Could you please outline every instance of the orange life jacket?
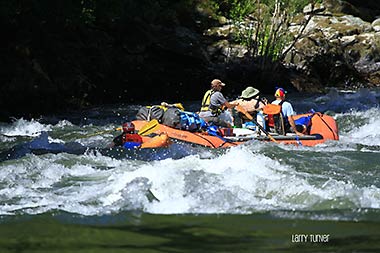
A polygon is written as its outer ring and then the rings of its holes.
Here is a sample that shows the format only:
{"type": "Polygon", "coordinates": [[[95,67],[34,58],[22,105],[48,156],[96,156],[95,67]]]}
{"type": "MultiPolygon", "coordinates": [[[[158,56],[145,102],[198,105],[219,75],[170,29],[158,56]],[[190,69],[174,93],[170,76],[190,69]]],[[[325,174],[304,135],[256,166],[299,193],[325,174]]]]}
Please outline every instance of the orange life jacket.
{"type": "Polygon", "coordinates": [[[275,126],[275,122],[274,115],[277,115],[281,113],[282,108],[281,103],[282,105],[282,101],[279,105],[275,104],[267,104],[263,109],[263,113],[267,115],[268,117],[268,126],[273,127],[275,126]]]}
{"type": "Polygon", "coordinates": [[[282,114],[282,105],[284,101],[283,99],[278,105],[276,104],[267,104],[263,109],[263,113],[267,115],[267,124],[269,128],[273,128],[278,133],[284,135],[286,130],[285,129],[285,122],[284,118],[282,114]]]}

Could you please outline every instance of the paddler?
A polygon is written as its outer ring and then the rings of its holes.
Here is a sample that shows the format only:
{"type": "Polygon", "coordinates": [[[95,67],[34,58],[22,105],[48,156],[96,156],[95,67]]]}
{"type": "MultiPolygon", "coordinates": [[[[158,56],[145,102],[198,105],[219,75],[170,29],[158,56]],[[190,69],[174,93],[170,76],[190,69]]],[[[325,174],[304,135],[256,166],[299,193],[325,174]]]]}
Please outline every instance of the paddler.
{"type": "MultiPolygon", "coordinates": [[[[260,92],[259,90],[251,86],[248,86],[247,88],[242,91],[241,95],[237,100],[233,101],[233,103],[237,103],[255,119],[257,118],[257,113],[261,111],[266,106],[267,102],[266,98],[262,98],[259,96],[260,92]]],[[[250,120],[240,113],[238,114],[234,109],[233,111],[234,119],[234,123],[236,127],[241,127],[241,124],[246,122],[250,122],[250,120]]]]}
{"type": "Polygon", "coordinates": [[[295,114],[291,103],[287,101],[286,100],[286,93],[285,89],[281,88],[277,88],[274,95],[276,99],[271,103],[273,104],[280,105],[281,107],[281,111],[283,118],[284,122],[285,132],[290,132],[295,133],[302,136],[305,131],[306,133],[306,127],[303,125],[296,125],[295,121],[293,117],[295,114]]]}
{"type": "Polygon", "coordinates": [[[140,147],[143,141],[142,138],[139,134],[135,133],[135,125],[131,122],[127,122],[122,125],[122,127],[123,133],[113,139],[113,141],[110,145],[109,147],[120,146],[122,146],[126,148],[135,148],[140,147]]]}
{"type": "Polygon", "coordinates": [[[233,108],[239,104],[237,103],[229,103],[220,90],[226,85],[222,81],[218,79],[214,79],[211,83],[211,89],[207,91],[204,95],[202,102],[201,109],[199,113],[199,116],[204,119],[207,123],[211,123],[220,126],[227,127],[231,127],[231,124],[222,117],[221,116],[224,109],[229,108],[233,108]]]}

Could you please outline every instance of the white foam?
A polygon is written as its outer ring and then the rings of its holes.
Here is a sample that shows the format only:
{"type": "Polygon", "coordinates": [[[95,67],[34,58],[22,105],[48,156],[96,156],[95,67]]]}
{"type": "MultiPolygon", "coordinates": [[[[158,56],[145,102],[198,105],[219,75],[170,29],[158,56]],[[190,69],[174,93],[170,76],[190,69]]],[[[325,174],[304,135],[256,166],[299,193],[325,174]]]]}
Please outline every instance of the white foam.
{"type": "Polygon", "coordinates": [[[71,121],[66,120],[62,120],[58,122],[55,126],[55,127],[62,128],[62,129],[66,127],[72,127],[75,125],[70,122],[71,121]]]}
{"type": "Polygon", "coordinates": [[[366,111],[361,112],[355,111],[345,114],[337,116],[343,118],[348,118],[347,120],[351,122],[350,129],[346,132],[342,132],[340,136],[340,140],[345,143],[350,143],[361,144],[371,146],[380,146],[380,133],[378,130],[380,123],[380,108],[373,108],[366,111]],[[353,120],[349,119],[353,117],[353,120]]]}
{"type": "Polygon", "coordinates": [[[39,135],[41,131],[50,131],[51,129],[51,125],[44,125],[33,119],[29,121],[22,118],[21,118],[12,123],[10,126],[4,127],[1,129],[1,133],[8,136],[26,136],[35,137],[39,135]]]}
{"type": "MultiPolygon", "coordinates": [[[[339,209],[339,199],[345,199],[358,207],[376,207],[379,200],[380,189],[375,187],[369,188],[370,196],[365,202],[357,200],[357,196],[362,196],[365,188],[360,188],[351,183],[325,178],[326,183],[322,186],[309,183],[309,179],[307,174],[297,172],[292,168],[281,164],[260,154],[250,154],[241,149],[236,149],[225,155],[209,161],[202,161],[196,158],[191,167],[187,168],[183,164],[175,167],[176,173],[170,174],[168,178],[164,177],[157,181],[155,177],[150,178],[154,187],[151,191],[161,200],[147,207],[148,212],[157,213],[242,213],[253,211],[291,209],[311,209],[316,208],[326,201],[332,201],[331,207],[335,206],[339,209]],[[187,181],[186,177],[195,171],[201,172],[197,182],[187,181]],[[175,174],[175,180],[171,178],[175,174]]],[[[164,176],[171,168],[160,166],[160,171],[165,170],[164,176]]],[[[196,178],[194,174],[190,176],[196,178]]]]}
{"type": "MultiPolygon", "coordinates": [[[[4,186],[0,191],[0,195],[3,203],[0,207],[0,214],[40,213],[56,209],[84,215],[95,215],[136,209],[151,213],[167,214],[180,213],[246,213],[277,210],[315,210],[341,208],[380,208],[380,190],[377,186],[369,185],[359,186],[352,181],[348,181],[346,176],[341,177],[328,173],[329,166],[322,163],[332,160],[321,161],[319,173],[301,171],[285,159],[281,159],[282,152],[289,153],[288,146],[269,143],[251,143],[253,144],[235,147],[211,156],[192,155],[177,160],[169,159],[151,162],[136,161],[127,159],[119,160],[98,154],[87,154],[79,156],[66,154],[36,156],[28,155],[16,161],[6,162],[0,165],[0,183],[4,186]],[[159,201],[149,201],[148,196],[150,190],[159,201]]],[[[300,147],[297,152],[311,152],[311,147],[300,147]]],[[[326,148],[322,147],[317,152],[321,152],[326,148]]]]}

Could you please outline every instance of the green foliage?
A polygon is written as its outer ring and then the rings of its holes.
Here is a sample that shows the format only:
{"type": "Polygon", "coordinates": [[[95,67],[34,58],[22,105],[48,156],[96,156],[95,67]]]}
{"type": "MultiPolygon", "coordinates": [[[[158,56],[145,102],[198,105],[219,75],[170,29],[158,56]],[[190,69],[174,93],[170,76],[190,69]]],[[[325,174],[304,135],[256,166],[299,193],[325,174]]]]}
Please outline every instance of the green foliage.
{"type": "Polygon", "coordinates": [[[92,24],[95,22],[96,18],[94,14],[95,14],[96,2],[95,0],[81,0],[82,9],[82,13],[81,18],[82,22],[88,25],[92,24]]]}
{"type": "Polygon", "coordinates": [[[274,61],[278,60],[284,50],[285,46],[289,44],[292,39],[288,31],[288,26],[294,16],[302,11],[305,6],[310,3],[322,2],[322,0],[210,0],[207,1],[215,13],[226,16],[238,29],[234,37],[234,41],[247,47],[253,57],[257,56],[274,61]]]}
{"type": "Polygon", "coordinates": [[[254,6],[253,1],[249,0],[233,0],[232,3],[232,7],[229,14],[230,18],[234,19],[235,20],[242,20],[254,10],[254,6]]]}

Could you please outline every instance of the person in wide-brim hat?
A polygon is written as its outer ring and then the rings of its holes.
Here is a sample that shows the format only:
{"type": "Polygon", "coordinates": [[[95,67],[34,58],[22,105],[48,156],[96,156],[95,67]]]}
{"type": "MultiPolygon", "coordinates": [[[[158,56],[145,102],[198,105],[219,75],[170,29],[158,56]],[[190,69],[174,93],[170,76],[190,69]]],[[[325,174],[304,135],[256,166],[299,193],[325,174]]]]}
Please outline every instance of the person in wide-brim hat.
{"type": "Polygon", "coordinates": [[[260,91],[258,89],[251,87],[253,86],[248,86],[247,88],[242,91],[241,96],[240,95],[238,99],[233,102],[239,103],[244,109],[250,113],[256,112],[264,108],[266,103],[264,102],[266,101],[261,101],[259,98],[260,91]]]}
{"type": "Polygon", "coordinates": [[[259,90],[254,88],[250,86],[248,87],[244,90],[242,92],[240,98],[245,99],[249,99],[254,98],[259,95],[260,91],[259,90]]]}
{"type": "MultiPolygon", "coordinates": [[[[256,118],[256,113],[264,108],[266,104],[266,100],[260,100],[259,97],[260,92],[258,89],[251,87],[253,86],[248,86],[247,88],[242,91],[241,96],[236,100],[232,102],[234,102],[238,103],[242,107],[255,118],[256,118]]],[[[234,117],[235,122],[239,122],[239,119],[244,121],[242,122],[247,122],[250,120],[243,115],[236,114],[234,117]]],[[[239,123],[235,123],[239,126],[241,124],[239,123]]]]}

